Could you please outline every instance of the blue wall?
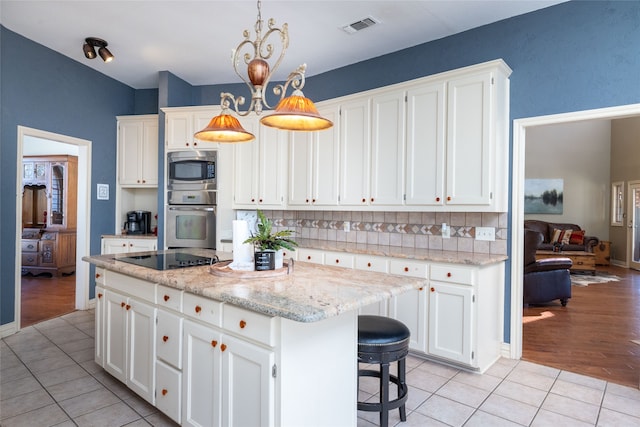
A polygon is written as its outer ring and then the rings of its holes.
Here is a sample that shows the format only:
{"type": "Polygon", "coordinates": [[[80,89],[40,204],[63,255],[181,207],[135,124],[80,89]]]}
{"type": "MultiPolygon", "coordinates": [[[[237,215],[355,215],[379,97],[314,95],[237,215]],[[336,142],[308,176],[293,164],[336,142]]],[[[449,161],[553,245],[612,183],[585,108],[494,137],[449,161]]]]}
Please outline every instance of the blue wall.
{"type": "MultiPolygon", "coordinates": [[[[0,250],[0,325],[14,321],[15,281],[15,234],[16,224],[17,126],[20,125],[92,141],[92,160],[91,253],[100,253],[100,234],[113,233],[114,225],[115,200],[97,201],[94,194],[96,183],[106,183],[115,189],[116,177],[116,115],[127,115],[136,112],[147,112],[150,107],[157,111],[157,91],[138,91],[27,39],[5,28],[0,26],[1,63],[0,68],[0,104],[1,110],[0,149],[1,187],[0,198],[1,243],[0,250]],[[136,100],[136,91],[140,94],[141,99],[136,100]]],[[[91,286],[91,296],[94,290],[91,286]]]]}
{"type": "MultiPolygon", "coordinates": [[[[640,1],[601,2],[591,1],[572,1],[482,27],[308,78],[303,92],[314,101],[320,101],[486,61],[501,58],[514,70],[511,76],[511,119],[629,104],[640,103],[640,1]]],[[[3,226],[9,220],[2,238],[2,258],[2,307],[2,324],[13,320],[13,261],[15,218],[15,201],[6,194],[15,194],[15,126],[19,124],[94,140],[93,189],[96,182],[115,183],[115,114],[154,113],[134,105],[137,100],[153,98],[153,94],[141,94],[95,73],[78,63],[57,56],[43,48],[3,29],[2,50],[2,205],[0,212],[3,226]],[[101,89],[95,82],[103,80],[109,89],[101,89]],[[44,51],[52,62],[42,60],[40,51],[44,51]],[[16,112],[5,113],[5,107],[15,108],[16,112]],[[11,80],[7,82],[6,72],[11,72],[11,80]],[[4,89],[11,84],[9,95],[4,89]],[[88,102],[83,94],[91,94],[88,102]]],[[[162,72],[157,107],[218,104],[221,90],[239,95],[246,95],[246,88],[240,83],[193,87],[171,74],[162,72]]],[[[93,200],[92,213],[92,252],[98,253],[99,234],[113,230],[113,203],[99,206],[93,200]]],[[[507,281],[505,296],[505,341],[509,339],[510,285],[507,281]]],[[[310,52],[309,63],[312,70],[314,56],[310,52]]]]}

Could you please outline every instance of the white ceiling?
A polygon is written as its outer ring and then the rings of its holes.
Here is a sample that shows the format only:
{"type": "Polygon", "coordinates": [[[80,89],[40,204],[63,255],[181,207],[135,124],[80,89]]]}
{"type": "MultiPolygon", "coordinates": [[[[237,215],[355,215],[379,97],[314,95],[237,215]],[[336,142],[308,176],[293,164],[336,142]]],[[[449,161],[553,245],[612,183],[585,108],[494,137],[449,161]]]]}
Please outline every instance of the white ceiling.
{"type": "MultiPolygon", "coordinates": [[[[193,85],[203,85],[241,82],[231,66],[231,52],[243,39],[244,29],[251,30],[251,41],[255,38],[254,27],[257,15],[257,2],[245,0],[173,1],[145,0],[141,1],[127,0],[118,1],[78,0],[70,1],[0,0],[0,24],[11,30],[128,85],[137,89],[158,88],[158,71],[169,71],[193,85]],[[106,64],[98,57],[92,60],[85,59],[82,49],[84,38],[90,36],[105,39],[116,59],[106,64]]],[[[265,35],[268,18],[274,18],[277,28],[288,22],[290,46],[273,80],[282,80],[300,64],[307,63],[307,77],[511,17],[560,3],[566,0],[513,0],[491,1],[480,0],[416,1],[388,0],[384,1],[264,0],[261,6],[265,35]],[[370,16],[382,22],[378,25],[350,35],[342,31],[341,27],[370,16]]]]}

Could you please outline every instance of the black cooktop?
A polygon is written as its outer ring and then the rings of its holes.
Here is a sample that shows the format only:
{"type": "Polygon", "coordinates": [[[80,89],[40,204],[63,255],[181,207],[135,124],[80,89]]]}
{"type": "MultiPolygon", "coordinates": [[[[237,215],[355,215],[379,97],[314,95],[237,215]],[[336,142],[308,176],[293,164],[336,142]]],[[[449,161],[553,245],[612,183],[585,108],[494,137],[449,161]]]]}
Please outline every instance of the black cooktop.
{"type": "Polygon", "coordinates": [[[115,257],[116,260],[158,270],[165,270],[183,268],[197,266],[210,265],[220,261],[217,256],[211,257],[207,257],[183,253],[168,253],[166,254],[136,255],[129,256],[124,254],[115,257]]]}

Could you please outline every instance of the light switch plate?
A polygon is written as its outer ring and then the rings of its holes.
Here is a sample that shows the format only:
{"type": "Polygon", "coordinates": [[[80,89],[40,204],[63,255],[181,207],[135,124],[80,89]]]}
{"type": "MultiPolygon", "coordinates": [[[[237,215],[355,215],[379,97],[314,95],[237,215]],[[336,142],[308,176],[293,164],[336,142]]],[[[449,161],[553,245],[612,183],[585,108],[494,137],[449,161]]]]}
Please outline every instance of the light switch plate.
{"type": "Polygon", "coordinates": [[[97,200],[109,200],[109,185],[107,184],[97,184],[97,200]]]}
{"type": "Polygon", "coordinates": [[[495,241],[495,228],[493,227],[476,227],[475,238],[477,240],[491,241],[495,241]]]}

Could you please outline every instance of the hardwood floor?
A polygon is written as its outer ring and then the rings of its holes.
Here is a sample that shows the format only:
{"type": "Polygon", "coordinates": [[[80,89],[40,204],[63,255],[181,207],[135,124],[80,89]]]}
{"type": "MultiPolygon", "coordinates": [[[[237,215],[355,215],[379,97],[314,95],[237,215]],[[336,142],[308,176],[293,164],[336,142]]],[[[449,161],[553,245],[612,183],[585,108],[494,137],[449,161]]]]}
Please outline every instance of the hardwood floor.
{"type": "Polygon", "coordinates": [[[598,267],[598,271],[606,271],[621,277],[622,281],[594,284],[584,287],[572,286],[572,297],[566,307],[562,307],[558,301],[542,306],[525,307],[523,311],[523,359],[529,361],[605,380],[619,384],[638,388],[640,376],[640,346],[630,340],[640,340],[640,272],[612,266],[610,267],[598,267]]]}
{"type": "Polygon", "coordinates": [[[55,277],[22,275],[21,288],[21,328],[71,312],[75,310],[75,298],[76,274],[67,276],[55,277]]]}

